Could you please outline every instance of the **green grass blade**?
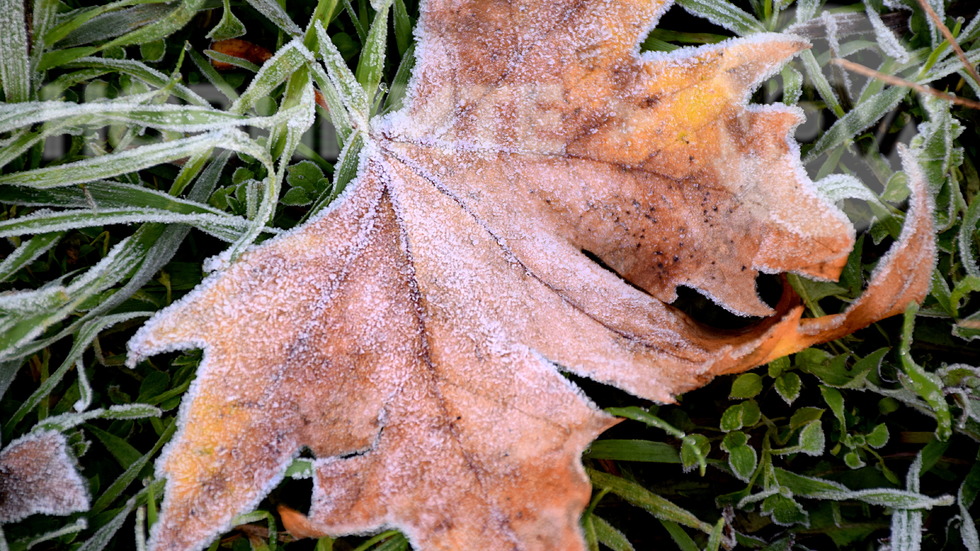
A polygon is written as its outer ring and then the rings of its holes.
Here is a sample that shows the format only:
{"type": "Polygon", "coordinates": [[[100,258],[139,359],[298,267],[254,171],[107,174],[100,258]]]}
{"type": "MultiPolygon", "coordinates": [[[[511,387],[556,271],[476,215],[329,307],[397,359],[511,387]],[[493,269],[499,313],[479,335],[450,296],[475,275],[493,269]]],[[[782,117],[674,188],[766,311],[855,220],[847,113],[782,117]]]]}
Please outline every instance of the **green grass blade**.
{"type": "Polygon", "coordinates": [[[386,2],[384,6],[377,12],[371,26],[365,43],[363,47],[355,73],[357,81],[361,84],[369,100],[376,95],[383,73],[387,44],[388,17],[390,2],[386,2]]]}
{"type": "Polygon", "coordinates": [[[258,72],[261,67],[243,58],[226,54],[210,49],[205,49],[203,53],[209,58],[215,61],[228,64],[254,73],[258,72]]]}
{"type": "Polygon", "coordinates": [[[904,376],[901,380],[903,386],[914,392],[928,404],[937,420],[936,437],[941,440],[946,440],[952,435],[952,419],[948,404],[945,399],[942,381],[933,373],[927,372],[912,359],[910,352],[915,322],[915,316],[918,311],[918,304],[912,303],[905,311],[899,355],[904,376]]]}
{"type": "Polygon", "coordinates": [[[16,249],[0,262],[0,282],[5,281],[55,246],[60,241],[64,234],[63,232],[54,232],[38,235],[36,235],[29,240],[24,242],[16,249]]]}
{"type": "Polygon", "coordinates": [[[613,439],[609,440],[600,440],[592,443],[586,452],[585,457],[592,459],[607,459],[621,461],[630,461],[664,463],[680,464],[681,460],[677,449],[665,443],[643,440],[622,440],[613,439]]]}
{"type": "Polygon", "coordinates": [[[176,8],[160,3],[143,3],[137,5],[101,14],[88,20],[60,40],[58,45],[63,48],[70,48],[80,46],[93,45],[98,42],[116,38],[135,31],[169,15],[176,8]]]}
{"type": "Polygon", "coordinates": [[[873,99],[861,103],[837,121],[823,134],[806,154],[803,160],[804,164],[811,162],[821,155],[833,149],[840,147],[849,142],[860,132],[869,127],[894,108],[906,96],[907,90],[897,87],[892,87],[873,99]]]}
{"type": "Polygon", "coordinates": [[[52,45],[60,41],[77,29],[92,19],[100,15],[119,9],[139,4],[153,4],[166,2],[166,0],[120,0],[103,5],[77,11],[70,17],[48,31],[43,36],[46,43],[52,45]]]}
{"type": "Polygon", "coordinates": [[[294,113],[282,112],[269,117],[248,117],[208,107],[166,104],[155,104],[147,105],[141,102],[142,97],[126,97],[106,102],[77,104],[69,102],[37,102],[7,105],[0,104],[0,132],[7,132],[29,125],[61,119],[72,126],[90,126],[95,127],[117,124],[189,133],[212,131],[243,126],[269,128],[280,124],[294,113]],[[28,107],[14,109],[13,105],[28,107]]]}
{"type": "Polygon", "coordinates": [[[248,4],[271,21],[284,32],[293,37],[298,37],[302,35],[302,31],[279,4],[272,0],[247,0],[248,4]]]}
{"type": "Polygon", "coordinates": [[[744,36],[766,31],[765,27],[751,15],[726,0],[678,0],[676,3],[692,14],[707,19],[713,23],[730,30],[740,36],[744,36]]]}
{"type": "Polygon", "coordinates": [[[100,332],[119,323],[142,317],[149,317],[153,312],[129,312],[120,314],[109,315],[87,323],[79,330],[67,355],[58,368],[42,383],[38,387],[33,394],[21,403],[20,407],[9,418],[3,428],[5,440],[9,439],[15,426],[45,398],[49,395],[82,356],[100,332]]]}
{"type": "Polygon", "coordinates": [[[317,23],[316,29],[321,57],[330,80],[336,88],[350,118],[356,129],[366,130],[370,111],[369,99],[364,89],[359,83],[355,75],[350,70],[340,53],[321,26],[317,23]]]}
{"type": "Polygon", "coordinates": [[[607,473],[586,469],[595,487],[608,490],[635,505],[644,509],[657,518],[670,521],[699,530],[707,534],[711,533],[713,526],[700,520],[691,513],[635,483],[607,473]]]}
{"type": "Polygon", "coordinates": [[[169,210],[146,208],[130,208],[126,209],[73,210],[54,213],[46,212],[35,213],[0,223],[0,237],[67,231],[74,229],[107,225],[152,222],[171,224],[186,224],[200,229],[227,242],[233,242],[240,238],[247,227],[246,221],[236,216],[225,214],[218,215],[211,213],[180,213],[169,210]]]}
{"type": "Polygon", "coordinates": [[[193,48],[188,45],[185,48],[193,63],[205,78],[231,102],[235,102],[239,97],[237,92],[214,68],[208,60],[193,48]]]}
{"type": "Polygon", "coordinates": [[[957,244],[963,267],[969,276],[980,278],[980,263],[978,263],[977,255],[974,251],[977,236],[980,231],[980,195],[973,198],[963,217],[957,236],[957,244]]]}
{"type": "Polygon", "coordinates": [[[312,59],[312,55],[302,44],[300,40],[294,40],[283,47],[261,67],[247,88],[229,110],[233,113],[242,113],[254,106],[259,99],[268,97],[272,90],[284,82],[296,71],[312,59]]]}
{"type": "Polygon", "coordinates": [[[200,151],[218,147],[226,147],[252,155],[267,158],[263,151],[258,150],[248,137],[237,131],[226,131],[222,132],[212,132],[178,140],[145,146],[62,165],[37,169],[0,176],[0,185],[6,184],[44,188],[64,186],[110,178],[191,156],[200,151]]]}
{"type": "Polygon", "coordinates": [[[185,0],[163,17],[159,18],[153,22],[102,45],[101,49],[119,46],[142,44],[165,38],[186,25],[200,10],[205,9],[206,0],[185,0]]]}
{"type": "Polygon", "coordinates": [[[604,545],[613,551],[634,551],[634,547],[622,532],[617,529],[605,520],[593,514],[591,517],[595,533],[599,541],[604,545]]]}
{"type": "Polygon", "coordinates": [[[31,74],[28,43],[25,18],[25,3],[21,0],[3,0],[0,4],[0,57],[0,79],[6,103],[29,101],[31,94],[31,74]]]}
{"type": "Polygon", "coordinates": [[[45,37],[55,24],[60,4],[59,0],[34,0],[31,13],[31,17],[32,27],[31,32],[33,39],[30,51],[30,62],[32,69],[37,67],[44,52],[51,48],[51,43],[47,41],[45,37]]]}
{"type": "Polygon", "coordinates": [[[194,105],[209,107],[210,103],[202,97],[184,85],[174,81],[171,77],[138,61],[134,60],[99,58],[94,57],[90,58],[86,57],[72,61],[63,68],[97,69],[112,72],[119,72],[134,77],[151,86],[162,89],[166,88],[176,97],[194,105]]]}

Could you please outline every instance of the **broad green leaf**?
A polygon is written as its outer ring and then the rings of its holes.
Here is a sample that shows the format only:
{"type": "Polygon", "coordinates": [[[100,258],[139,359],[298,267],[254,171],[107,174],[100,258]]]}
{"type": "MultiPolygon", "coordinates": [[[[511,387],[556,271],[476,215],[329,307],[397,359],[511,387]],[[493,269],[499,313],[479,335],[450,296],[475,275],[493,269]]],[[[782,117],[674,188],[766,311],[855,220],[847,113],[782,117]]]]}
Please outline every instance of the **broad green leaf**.
{"type": "Polygon", "coordinates": [[[761,376],[753,372],[740,374],[733,382],[731,390],[729,394],[729,399],[744,399],[756,397],[762,391],[763,385],[761,376]]]}
{"type": "Polygon", "coordinates": [[[789,526],[795,524],[809,525],[809,515],[797,501],[790,497],[779,494],[767,496],[763,501],[760,508],[762,513],[770,516],[775,523],[784,526],[789,526]]]}
{"type": "Polygon", "coordinates": [[[234,14],[231,10],[228,0],[223,0],[223,9],[222,16],[218,24],[210,30],[206,37],[216,41],[239,37],[246,33],[246,29],[244,25],[234,14]]]}
{"type": "Polygon", "coordinates": [[[799,397],[802,386],[802,382],[799,376],[793,372],[785,372],[777,377],[774,383],[775,390],[785,402],[790,405],[799,397]]]}
{"type": "Polygon", "coordinates": [[[748,445],[748,438],[746,434],[740,431],[734,431],[725,435],[721,446],[729,455],[728,462],[729,466],[736,477],[743,481],[748,482],[758,465],[758,456],[754,448],[748,445]]]}
{"type": "Polygon", "coordinates": [[[690,470],[697,466],[701,477],[705,474],[707,462],[707,457],[710,451],[710,443],[705,436],[698,434],[688,434],[682,439],[680,455],[682,465],[685,471],[690,470]]]}

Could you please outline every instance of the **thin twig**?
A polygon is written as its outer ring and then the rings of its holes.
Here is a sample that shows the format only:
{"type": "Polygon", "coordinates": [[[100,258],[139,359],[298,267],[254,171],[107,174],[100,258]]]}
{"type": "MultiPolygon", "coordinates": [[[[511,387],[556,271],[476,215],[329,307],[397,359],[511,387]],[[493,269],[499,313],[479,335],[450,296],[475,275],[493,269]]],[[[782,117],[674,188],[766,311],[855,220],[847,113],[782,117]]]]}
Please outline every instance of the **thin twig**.
{"type": "Polygon", "coordinates": [[[980,102],[939,91],[929,87],[891,75],[886,74],[842,58],[834,58],[832,62],[853,72],[873,78],[892,85],[905,87],[949,101],[953,103],[975,109],[980,109],[980,102]]]}
{"type": "Polygon", "coordinates": [[[926,0],[918,0],[918,2],[923,9],[929,16],[954,50],[957,56],[968,72],[973,78],[978,85],[980,85],[980,75],[969,61],[964,52],[947,27],[926,0]]]}

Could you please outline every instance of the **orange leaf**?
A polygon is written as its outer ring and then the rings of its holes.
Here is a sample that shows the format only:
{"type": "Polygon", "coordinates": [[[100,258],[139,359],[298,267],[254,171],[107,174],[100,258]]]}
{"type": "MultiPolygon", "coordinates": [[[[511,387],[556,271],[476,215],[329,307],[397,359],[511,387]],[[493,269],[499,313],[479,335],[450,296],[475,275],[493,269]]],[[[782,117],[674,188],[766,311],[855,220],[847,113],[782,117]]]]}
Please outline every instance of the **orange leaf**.
{"type": "MultiPolygon", "coordinates": [[[[267,49],[263,47],[242,39],[226,39],[213,42],[210,49],[216,52],[248,61],[256,65],[260,65],[272,57],[272,53],[267,49]]],[[[213,68],[220,70],[231,70],[236,67],[232,64],[215,60],[211,60],[213,68]]]]}
{"type": "Polygon", "coordinates": [[[617,421],[597,409],[560,371],[566,370],[663,403],[722,374],[738,372],[856,329],[921,299],[927,289],[933,252],[930,210],[920,177],[915,179],[914,203],[899,247],[882,262],[867,293],[842,315],[807,320],[789,287],[775,309],[764,304],[754,291],[757,274],[791,272],[832,280],[838,276],[854,240],[854,230],[841,212],[817,196],[789,135],[802,116],[794,107],[745,105],[750,91],[808,44],[795,37],[770,34],[666,54],[637,54],[637,43],[667,5],[649,0],[593,2],[507,2],[430,0],[422,5],[417,62],[405,109],[373,122],[358,177],[326,213],[295,231],[257,247],[149,322],[131,342],[131,360],[169,349],[199,347],[207,353],[182,409],[180,432],[157,467],[168,480],[163,510],[150,540],[155,549],[200,549],[237,514],[249,510],[280,480],[287,465],[305,447],[316,457],[314,497],[308,517],[289,511],[283,520],[300,535],[351,534],[397,526],[421,549],[585,549],[578,522],[591,490],[578,458],[590,441],[617,421]],[[734,312],[769,317],[741,331],[719,331],[701,326],[670,305],[680,285],[696,288],[734,312]]]}

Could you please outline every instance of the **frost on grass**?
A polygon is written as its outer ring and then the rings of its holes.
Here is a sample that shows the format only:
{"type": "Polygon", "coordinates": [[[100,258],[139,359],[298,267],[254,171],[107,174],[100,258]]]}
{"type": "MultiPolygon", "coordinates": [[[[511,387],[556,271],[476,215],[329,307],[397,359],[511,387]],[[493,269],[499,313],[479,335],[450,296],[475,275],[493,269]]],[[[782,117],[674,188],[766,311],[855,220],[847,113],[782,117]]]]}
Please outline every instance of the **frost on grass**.
{"type": "Polygon", "coordinates": [[[869,292],[843,315],[803,320],[799,301],[788,285],[778,305],[765,305],[754,291],[758,272],[788,272],[836,280],[852,245],[855,231],[839,211],[819,195],[803,169],[791,133],[802,117],[795,108],[745,105],[751,91],[808,44],[796,37],[767,34],[707,47],[640,57],[637,43],[668,5],[650,0],[589,2],[453,2],[434,0],[422,4],[416,67],[403,110],[371,123],[356,179],[329,209],[306,225],[255,248],[210,276],[199,288],[151,320],[131,342],[131,361],[162,351],[199,346],[205,358],[178,415],[181,428],[156,467],[168,481],[162,512],[149,541],[154,550],[199,549],[270,491],[302,448],[314,454],[314,496],[308,514],[289,512],[283,519],[293,534],[351,534],[397,526],[420,549],[585,549],[578,521],[591,491],[578,457],[593,438],[614,423],[558,372],[567,370],[664,403],[720,374],[742,371],[901,311],[928,289],[932,221],[920,178],[913,178],[915,203],[901,247],[877,270],[869,292]],[[738,333],[715,331],[669,306],[681,284],[700,290],[734,312],[767,317],[738,333]]]}
{"type": "Polygon", "coordinates": [[[76,470],[75,460],[68,454],[66,440],[61,433],[54,431],[39,431],[13,441],[0,453],[0,524],[18,521],[32,514],[64,515],[89,510],[89,494],[85,483],[76,470]]]}

